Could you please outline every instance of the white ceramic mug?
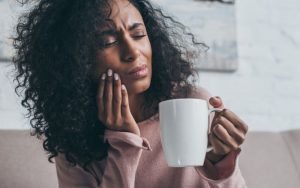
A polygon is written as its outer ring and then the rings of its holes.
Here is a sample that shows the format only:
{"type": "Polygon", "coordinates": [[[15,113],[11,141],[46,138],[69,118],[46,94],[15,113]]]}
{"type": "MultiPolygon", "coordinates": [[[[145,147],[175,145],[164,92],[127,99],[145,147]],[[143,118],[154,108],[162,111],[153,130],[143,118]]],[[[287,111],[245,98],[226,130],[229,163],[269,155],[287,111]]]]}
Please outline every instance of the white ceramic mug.
{"type": "Polygon", "coordinates": [[[208,148],[208,139],[209,117],[210,113],[217,111],[221,111],[221,109],[214,108],[209,110],[208,103],[206,100],[190,98],[184,98],[182,99],[174,99],[161,102],[159,104],[160,133],[162,145],[165,157],[167,161],[168,166],[173,167],[199,166],[203,166],[205,158],[207,152],[213,148],[208,148]]]}

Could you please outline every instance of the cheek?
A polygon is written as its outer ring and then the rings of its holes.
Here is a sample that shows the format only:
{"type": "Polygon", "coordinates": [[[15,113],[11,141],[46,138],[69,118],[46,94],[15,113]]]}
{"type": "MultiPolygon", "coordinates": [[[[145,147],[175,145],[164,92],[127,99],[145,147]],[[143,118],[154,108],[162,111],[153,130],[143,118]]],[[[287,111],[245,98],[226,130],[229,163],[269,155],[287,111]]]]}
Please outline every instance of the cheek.
{"type": "Polygon", "coordinates": [[[106,72],[107,69],[110,68],[114,69],[114,65],[115,65],[117,61],[117,57],[116,55],[112,55],[112,53],[106,53],[102,52],[101,54],[101,52],[97,54],[97,56],[96,71],[99,75],[100,74],[104,72],[106,72]]]}
{"type": "Polygon", "coordinates": [[[152,48],[149,40],[147,37],[147,40],[145,44],[143,45],[141,50],[146,58],[147,58],[149,64],[150,63],[151,65],[152,61],[152,48]]]}

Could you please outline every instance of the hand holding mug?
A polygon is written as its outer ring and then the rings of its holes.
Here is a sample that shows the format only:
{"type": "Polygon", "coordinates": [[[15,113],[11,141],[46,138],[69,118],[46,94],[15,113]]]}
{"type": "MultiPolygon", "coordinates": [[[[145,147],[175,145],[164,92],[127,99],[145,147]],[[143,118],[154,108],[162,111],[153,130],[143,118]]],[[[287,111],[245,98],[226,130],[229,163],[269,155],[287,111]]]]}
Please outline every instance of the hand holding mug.
{"type": "Polygon", "coordinates": [[[238,148],[242,143],[244,141],[247,130],[247,125],[232,112],[224,108],[221,98],[211,98],[209,102],[214,108],[210,108],[207,101],[202,99],[188,98],[182,99],[174,99],[160,102],[159,107],[160,130],[162,145],[167,163],[170,167],[202,166],[206,157],[213,162],[216,162],[229,152],[238,148]],[[216,113],[212,122],[211,131],[209,131],[209,114],[214,112],[216,113]],[[210,142],[212,147],[208,146],[208,139],[210,142]]]}
{"type": "Polygon", "coordinates": [[[209,103],[215,108],[220,108],[224,110],[216,113],[213,119],[211,126],[211,131],[209,135],[209,141],[213,147],[213,151],[211,153],[219,156],[223,156],[234,150],[237,150],[241,145],[244,142],[246,134],[248,130],[248,127],[245,122],[242,121],[236,114],[229,110],[224,108],[223,102],[222,102],[221,98],[217,97],[213,97],[209,99],[209,103]]]}

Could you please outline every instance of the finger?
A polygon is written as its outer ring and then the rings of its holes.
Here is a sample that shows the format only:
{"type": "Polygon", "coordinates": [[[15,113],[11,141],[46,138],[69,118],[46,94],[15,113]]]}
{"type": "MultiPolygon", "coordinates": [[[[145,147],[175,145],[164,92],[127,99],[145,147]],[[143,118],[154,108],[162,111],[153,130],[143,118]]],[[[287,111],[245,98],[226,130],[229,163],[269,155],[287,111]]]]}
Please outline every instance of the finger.
{"type": "Polygon", "coordinates": [[[209,100],[209,103],[215,108],[219,108],[223,109],[224,107],[224,106],[223,102],[221,98],[217,96],[213,97],[212,96],[209,100]]]}
{"type": "Polygon", "coordinates": [[[121,86],[122,93],[121,91],[122,95],[121,109],[121,113],[124,120],[128,120],[128,119],[130,116],[131,115],[129,106],[128,95],[126,87],[123,83],[121,86]]]}
{"type": "Polygon", "coordinates": [[[115,124],[118,125],[122,117],[121,114],[121,103],[122,99],[121,88],[121,81],[119,75],[116,73],[114,73],[114,86],[113,93],[114,91],[113,102],[113,109],[115,120],[115,124]]]}
{"type": "Polygon", "coordinates": [[[107,74],[103,73],[100,78],[99,81],[97,92],[97,99],[98,111],[98,115],[101,121],[102,120],[103,120],[104,106],[103,102],[104,98],[104,91],[105,83],[106,75],[107,74]]]}
{"type": "Polygon", "coordinates": [[[245,139],[245,135],[233,125],[233,123],[227,119],[227,118],[223,116],[219,116],[219,118],[218,116],[214,122],[216,125],[219,124],[223,126],[231,137],[233,137],[233,139],[239,144],[237,145],[241,145],[244,141],[245,139]]]}
{"type": "Polygon", "coordinates": [[[107,76],[105,88],[105,106],[106,122],[108,125],[112,125],[112,118],[113,120],[112,113],[112,100],[113,96],[112,75],[112,70],[110,69],[108,69],[107,74],[107,76]]]}
{"type": "Polygon", "coordinates": [[[232,123],[236,128],[240,130],[245,134],[248,132],[248,125],[242,120],[234,113],[231,111],[227,109],[225,109],[222,111],[222,115],[228,119],[228,120],[232,122],[232,123]]]}
{"type": "Polygon", "coordinates": [[[210,143],[211,143],[213,147],[213,151],[214,153],[224,155],[230,152],[231,150],[230,148],[223,143],[212,133],[210,135],[209,133],[209,137],[210,143]]]}
{"type": "Polygon", "coordinates": [[[239,146],[233,138],[231,137],[223,126],[219,124],[217,124],[213,130],[213,133],[219,140],[230,148],[234,150],[238,149],[239,146]]]}

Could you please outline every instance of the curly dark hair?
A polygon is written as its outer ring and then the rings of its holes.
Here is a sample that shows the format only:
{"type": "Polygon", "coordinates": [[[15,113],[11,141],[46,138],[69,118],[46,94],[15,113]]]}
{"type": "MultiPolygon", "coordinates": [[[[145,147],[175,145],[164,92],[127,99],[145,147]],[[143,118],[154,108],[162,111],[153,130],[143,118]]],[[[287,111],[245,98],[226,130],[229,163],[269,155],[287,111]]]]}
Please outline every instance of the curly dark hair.
{"type": "MultiPolygon", "coordinates": [[[[32,134],[44,139],[43,146],[48,153],[48,160],[52,163],[52,158],[61,153],[65,154],[67,160],[74,165],[78,164],[84,167],[92,161],[101,160],[106,157],[108,144],[104,139],[105,126],[98,120],[96,98],[97,82],[91,77],[91,70],[96,60],[96,51],[99,50],[96,37],[101,23],[104,23],[111,13],[110,0],[40,0],[31,10],[20,17],[16,28],[17,34],[14,38],[14,45],[16,53],[12,60],[16,67],[16,74],[15,79],[17,83],[15,90],[18,95],[23,97],[21,103],[28,111],[27,117],[30,118],[30,124],[32,128],[32,134]]],[[[200,47],[202,50],[205,45],[196,41],[194,37],[184,25],[167,15],[157,6],[151,4],[146,0],[129,0],[139,11],[143,18],[153,51],[152,56],[152,67],[153,73],[150,87],[145,93],[146,101],[144,105],[144,113],[153,114],[158,113],[158,102],[173,98],[186,96],[190,91],[194,83],[197,74],[191,63],[194,53],[189,50],[189,44],[200,47]]]]}

